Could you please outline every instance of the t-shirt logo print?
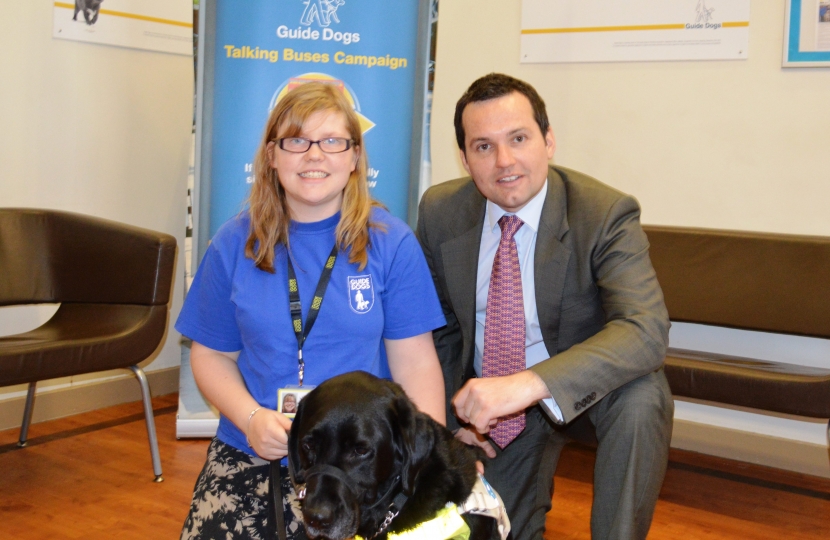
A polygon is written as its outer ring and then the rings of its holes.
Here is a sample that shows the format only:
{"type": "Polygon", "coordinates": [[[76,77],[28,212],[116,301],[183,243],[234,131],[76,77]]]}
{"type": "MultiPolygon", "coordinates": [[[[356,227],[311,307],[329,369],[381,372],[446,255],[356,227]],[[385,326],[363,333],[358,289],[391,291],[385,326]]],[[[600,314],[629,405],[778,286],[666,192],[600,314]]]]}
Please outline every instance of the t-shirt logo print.
{"type": "Polygon", "coordinates": [[[371,275],[363,275],[359,276],[348,276],[349,303],[352,310],[360,315],[366,313],[371,310],[374,303],[374,290],[371,275]]]}

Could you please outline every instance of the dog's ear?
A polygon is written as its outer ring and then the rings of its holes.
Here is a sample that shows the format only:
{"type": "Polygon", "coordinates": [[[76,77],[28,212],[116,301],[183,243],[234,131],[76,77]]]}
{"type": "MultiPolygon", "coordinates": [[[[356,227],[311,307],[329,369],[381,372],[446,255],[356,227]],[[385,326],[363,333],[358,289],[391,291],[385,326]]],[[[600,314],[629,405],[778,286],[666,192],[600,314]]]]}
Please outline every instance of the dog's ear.
{"type": "Polygon", "coordinates": [[[302,418],[305,400],[301,400],[298,407],[289,433],[288,444],[288,457],[289,463],[288,467],[292,482],[296,485],[305,483],[305,472],[300,466],[299,446],[300,442],[300,428],[302,425],[302,418]]]}
{"type": "Polygon", "coordinates": [[[414,490],[418,475],[432,452],[435,442],[435,431],[430,418],[418,410],[405,395],[398,395],[393,402],[393,408],[396,414],[396,438],[395,445],[396,449],[402,456],[401,475],[403,492],[410,495],[414,490]]]}

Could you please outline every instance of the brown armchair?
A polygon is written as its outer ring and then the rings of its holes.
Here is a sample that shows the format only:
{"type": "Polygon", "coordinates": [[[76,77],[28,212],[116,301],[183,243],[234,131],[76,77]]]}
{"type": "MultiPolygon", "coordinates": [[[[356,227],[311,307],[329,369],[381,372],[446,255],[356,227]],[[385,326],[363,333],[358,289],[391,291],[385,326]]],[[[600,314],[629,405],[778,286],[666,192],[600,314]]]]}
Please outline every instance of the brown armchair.
{"type": "Polygon", "coordinates": [[[140,381],[155,481],[163,481],[148,381],[138,363],[151,356],[160,343],[166,330],[176,248],[176,239],[169,235],[84,215],[50,210],[0,207],[0,306],[51,303],[61,303],[55,315],[39,328],[25,333],[0,338],[0,386],[29,383],[18,446],[25,446],[33,408],[37,381],[119,368],[130,368],[140,381]]]}

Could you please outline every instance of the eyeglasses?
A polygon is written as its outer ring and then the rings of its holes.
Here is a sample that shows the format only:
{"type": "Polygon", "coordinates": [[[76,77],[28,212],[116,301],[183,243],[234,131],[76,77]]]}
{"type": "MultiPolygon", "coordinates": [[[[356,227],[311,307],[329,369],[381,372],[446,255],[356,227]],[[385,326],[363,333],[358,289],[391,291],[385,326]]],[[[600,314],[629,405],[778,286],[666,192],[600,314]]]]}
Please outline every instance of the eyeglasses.
{"type": "Polygon", "coordinates": [[[321,140],[315,141],[299,137],[282,138],[277,141],[280,148],[286,151],[294,153],[305,153],[311,148],[312,144],[317,144],[321,151],[328,153],[341,153],[351,148],[353,142],[351,139],[335,137],[327,138],[321,140]]]}

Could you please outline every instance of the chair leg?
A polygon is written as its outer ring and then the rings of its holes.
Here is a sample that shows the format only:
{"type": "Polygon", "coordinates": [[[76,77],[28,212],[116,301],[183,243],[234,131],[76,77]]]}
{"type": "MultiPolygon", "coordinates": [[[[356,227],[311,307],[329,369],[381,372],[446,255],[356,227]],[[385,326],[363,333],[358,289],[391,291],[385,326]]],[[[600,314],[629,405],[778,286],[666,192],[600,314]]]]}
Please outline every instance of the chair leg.
{"type": "Polygon", "coordinates": [[[161,482],[163,481],[161,464],[156,433],[149,385],[146,376],[141,368],[137,364],[129,367],[137,377],[140,384],[144,408],[146,424],[151,454],[154,473],[155,475],[154,482],[161,482]]]}
{"type": "Polygon", "coordinates": [[[17,446],[22,448],[27,445],[28,431],[31,422],[33,411],[37,381],[30,383],[28,389],[24,410],[24,414],[22,422],[19,440],[17,446]]]}

